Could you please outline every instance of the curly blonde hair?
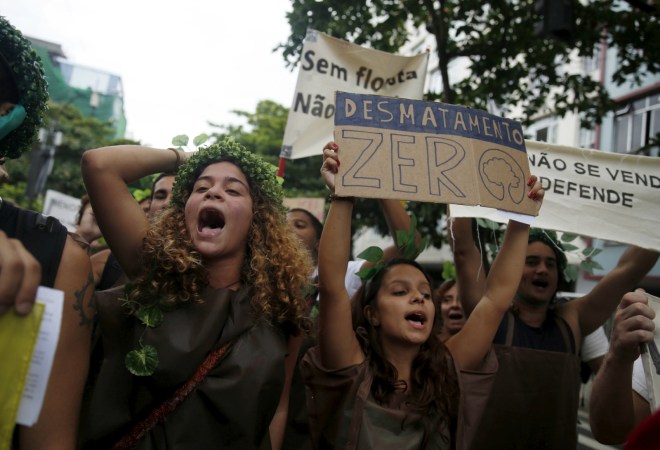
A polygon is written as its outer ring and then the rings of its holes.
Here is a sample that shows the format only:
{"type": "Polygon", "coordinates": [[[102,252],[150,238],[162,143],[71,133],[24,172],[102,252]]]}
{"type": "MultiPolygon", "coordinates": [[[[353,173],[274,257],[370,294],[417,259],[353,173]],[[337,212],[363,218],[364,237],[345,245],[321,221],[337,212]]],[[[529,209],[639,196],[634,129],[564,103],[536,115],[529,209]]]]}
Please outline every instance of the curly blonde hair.
{"type": "MultiPolygon", "coordinates": [[[[241,269],[241,284],[248,287],[253,307],[257,317],[282,326],[290,334],[309,331],[312,325],[305,315],[306,303],[304,296],[313,268],[311,258],[302,243],[289,228],[282,205],[273,203],[246,174],[253,201],[253,219],[248,235],[246,258],[241,269]]],[[[208,274],[200,254],[194,247],[185,224],[184,206],[174,203],[160,213],[151,225],[143,242],[142,261],[145,271],[133,281],[126,291],[128,305],[158,304],[166,308],[203,300],[201,296],[208,283],[208,274]]],[[[190,195],[186,191],[185,201],[190,195]]]]}

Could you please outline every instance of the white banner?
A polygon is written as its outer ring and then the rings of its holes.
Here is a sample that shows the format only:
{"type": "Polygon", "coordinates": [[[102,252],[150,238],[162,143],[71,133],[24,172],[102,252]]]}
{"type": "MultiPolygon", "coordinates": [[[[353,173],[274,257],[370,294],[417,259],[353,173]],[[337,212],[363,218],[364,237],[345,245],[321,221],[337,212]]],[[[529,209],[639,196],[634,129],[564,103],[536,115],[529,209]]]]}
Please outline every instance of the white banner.
{"type": "Polygon", "coordinates": [[[359,46],[330,36],[315,30],[308,30],[304,42],[297,83],[286,126],[281,154],[281,158],[296,159],[321,154],[323,146],[333,138],[335,91],[372,94],[413,99],[422,99],[428,62],[428,52],[411,57],[396,55],[359,46]]]}
{"type": "MultiPolygon", "coordinates": [[[[526,141],[531,173],[538,176],[546,193],[540,213],[533,226],[603,239],[660,251],[660,158],[607,152],[547,144],[542,142],[526,141]]],[[[455,217],[480,217],[502,222],[504,218],[493,209],[455,205],[450,205],[451,215],[455,217]]]]}
{"type": "Polygon", "coordinates": [[[81,203],[80,198],[73,197],[54,190],[47,190],[46,193],[42,214],[46,216],[51,216],[56,218],[71,232],[75,231],[77,215],[79,211],[81,203]]]}

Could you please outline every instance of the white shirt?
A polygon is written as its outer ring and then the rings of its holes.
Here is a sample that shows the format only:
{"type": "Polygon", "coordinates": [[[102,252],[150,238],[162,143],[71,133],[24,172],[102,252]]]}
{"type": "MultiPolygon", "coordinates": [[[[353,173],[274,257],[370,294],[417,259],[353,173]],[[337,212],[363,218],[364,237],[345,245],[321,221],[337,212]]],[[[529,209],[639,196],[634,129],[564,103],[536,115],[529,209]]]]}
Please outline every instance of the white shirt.
{"type": "MultiPolygon", "coordinates": [[[[357,275],[357,274],[366,260],[352,260],[348,262],[346,275],[345,278],[345,287],[347,291],[349,298],[352,298],[356,291],[361,287],[362,281],[357,275]]],[[[318,267],[316,267],[313,275],[315,279],[318,274],[318,267]]],[[[319,297],[317,293],[317,301],[319,297]]]]}
{"type": "Polygon", "coordinates": [[[593,332],[584,337],[581,349],[581,358],[584,363],[589,361],[605,355],[610,347],[603,327],[601,326],[593,332]]]}
{"type": "Polygon", "coordinates": [[[635,360],[633,367],[632,380],[632,386],[633,390],[643,397],[646,401],[650,403],[649,394],[644,370],[641,356],[635,360]]]}

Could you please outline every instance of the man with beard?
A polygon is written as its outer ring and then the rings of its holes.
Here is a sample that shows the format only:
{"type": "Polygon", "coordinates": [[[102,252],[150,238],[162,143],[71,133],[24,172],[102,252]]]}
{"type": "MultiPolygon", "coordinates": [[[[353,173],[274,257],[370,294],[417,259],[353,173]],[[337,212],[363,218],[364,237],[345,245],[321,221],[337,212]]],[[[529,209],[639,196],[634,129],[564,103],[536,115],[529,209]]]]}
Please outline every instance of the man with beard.
{"type": "MultiPolygon", "coordinates": [[[[531,229],[530,233],[524,271],[509,313],[505,315],[493,339],[499,362],[495,383],[472,447],[476,449],[500,448],[505,449],[554,449],[575,448],[577,441],[577,414],[580,383],[580,348],[584,337],[594,331],[606,321],[617,306],[621,297],[635,286],[654,265],[659,253],[632,246],[625,251],[614,268],[587,295],[560,305],[553,304],[567,261],[562,246],[553,231],[531,229]]],[[[479,283],[476,275],[481,269],[481,256],[473,240],[470,219],[455,219],[453,227],[453,248],[461,299],[467,314],[471,312],[483,291],[483,284],[479,283]]]]}

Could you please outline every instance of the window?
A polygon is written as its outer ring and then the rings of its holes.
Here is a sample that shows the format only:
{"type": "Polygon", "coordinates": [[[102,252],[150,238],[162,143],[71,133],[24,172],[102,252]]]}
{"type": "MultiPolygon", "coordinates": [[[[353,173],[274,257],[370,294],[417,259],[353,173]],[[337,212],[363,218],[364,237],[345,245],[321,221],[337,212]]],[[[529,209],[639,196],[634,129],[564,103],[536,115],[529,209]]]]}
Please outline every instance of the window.
{"type": "Polygon", "coordinates": [[[539,127],[532,131],[535,140],[552,144],[557,144],[557,124],[553,123],[548,125],[539,127]]]}
{"type": "Polygon", "coordinates": [[[579,134],[579,138],[578,146],[581,148],[591,148],[591,149],[595,148],[596,135],[595,130],[591,129],[580,128],[579,134]]]}
{"type": "Polygon", "coordinates": [[[657,137],[660,132],[660,93],[656,93],[647,97],[623,104],[615,113],[614,130],[614,151],[621,153],[637,153],[650,156],[659,156],[659,147],[657,137]],[[644,151],[638,151],[643,147],[644,151]],[[651,145],[654,141],[656,145],[651,145]]]}
{"type": "Polygon", "coordinates": [[[588,74],[593,72],[599,69],[600,64],[601,60],[601,49],[598,43],[594,48],[592,55],[587,57],[584,57],[583,61],[584,71],[588,74]]]}

